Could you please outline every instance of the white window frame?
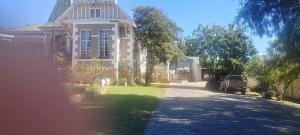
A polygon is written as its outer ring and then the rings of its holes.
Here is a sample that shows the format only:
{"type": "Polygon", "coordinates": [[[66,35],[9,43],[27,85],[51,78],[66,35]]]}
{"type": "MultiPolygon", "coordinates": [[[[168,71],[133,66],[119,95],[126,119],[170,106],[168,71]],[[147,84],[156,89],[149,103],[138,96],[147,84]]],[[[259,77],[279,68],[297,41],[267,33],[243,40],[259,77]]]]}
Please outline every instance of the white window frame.
{"type": "Polygon", "coordinates": [[[92,45],[91,46],[92,31],[90,30],[81,30],[80,33],[80,54],[81,58],[86,59],[91,59],[92,55],[92,47],[91,49],[92,45]],[[82,36],[83,32],[90,32],[90,36],[89,38],[87,33],[83,36],[85,36],[85,38],[84,40],[82,36]]]}
{"type": "Polygon", "coordinates": [[[111,47],[110,30],[99,30],[99,35],[98,50],[98,58],[101,59],[110,59],[111,57],[111,47]],[[104,36],[103,34],[104,32],[104,36]]]}
{"type": "Polygon", "coordinates": [[[99,19],[101,16],[101,9],[99,8],[90,8],[89,11],[90,14],[90,18],[94,19],[98,19],[97,18],[99,19]],[[99,12],[99,16],[97,16],[97,9],[99,12]],[[92,11],[94,11],[94,16],[92,16],[92,11]]]}

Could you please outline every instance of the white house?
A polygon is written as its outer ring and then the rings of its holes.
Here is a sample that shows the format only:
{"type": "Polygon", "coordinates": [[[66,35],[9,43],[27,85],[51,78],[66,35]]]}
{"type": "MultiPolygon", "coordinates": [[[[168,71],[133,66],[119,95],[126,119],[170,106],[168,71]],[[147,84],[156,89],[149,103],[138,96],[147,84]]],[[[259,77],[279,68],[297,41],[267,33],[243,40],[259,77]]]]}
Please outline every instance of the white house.
{"type": "MultiPolygon", "coordinates": [[[[17,43],[24,44],[26,40],[29,44],[36,43],[44,48],[48,48],[50,55],[58,47],[64,47],[70,56],[72,65],[80,64],[89,62],[93,60],[98,60],[103,62],[103,66],[114,71],[114,75],[109,76],[112,78],[118,78],[119,64],[122,63],[126,63],[130,66],[133,66],[134,54],[134,34],[133,30],[134,26],[134,22],[118,4],[116,0],[57,0],[52,12],[47,23],[35,25],[28,25],[22,28],[9,31],[10,34],[15,35],[16,39],[22,40],[17,43]]],[[[51,55],[49,59],[55,59],[51,55]]]]}

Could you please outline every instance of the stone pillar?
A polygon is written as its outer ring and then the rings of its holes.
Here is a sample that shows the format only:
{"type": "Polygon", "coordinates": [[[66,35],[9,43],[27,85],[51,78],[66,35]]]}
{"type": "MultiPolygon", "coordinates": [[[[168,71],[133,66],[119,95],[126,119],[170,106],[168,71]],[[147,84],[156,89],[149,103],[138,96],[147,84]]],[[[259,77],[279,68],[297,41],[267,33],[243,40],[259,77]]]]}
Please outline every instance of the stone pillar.
{"type": "Polygon", "coordinates": [[[114,49],[114,53],[113,51],[114,57],[113,61],[114,67],[116,70],[116,79],[120,78],[118,76],[119,68],[118,70],[119,65],[120,53],[119,55],[120,46],[119,31],[119,24],[117,23],[115,23],[115,27],[111,30],[114,31],[114,34],[112,38],[114,41],[113,47],[114,49]]]}

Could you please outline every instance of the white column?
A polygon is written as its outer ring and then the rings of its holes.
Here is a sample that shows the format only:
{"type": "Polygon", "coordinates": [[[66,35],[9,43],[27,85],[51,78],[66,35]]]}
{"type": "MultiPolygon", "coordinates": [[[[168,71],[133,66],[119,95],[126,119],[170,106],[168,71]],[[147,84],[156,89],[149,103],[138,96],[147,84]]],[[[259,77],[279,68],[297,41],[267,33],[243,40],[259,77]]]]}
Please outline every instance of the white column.
{"type": "Polygon", "coordinates": [[[73,23],[73,27],[72,42],[73,42],[72,45],[72,65],[76,65],[77,64],[76,57],[76,56],[79,54],[75,51],[77,47],[78,49],[78,45],[76,45],[76,40],[78,40],[78,35],[77,37],[76,32],[78,32],[78,29],[76,27],[76,23],[73,23]]]}
{"type": "Polygon", "coordinates": [[[112,19],[115,19],[115,4],[112,4],[112,10],[111,8],[112,12],[112,19]]]}
{"type": "Polygon", "coordinates": [[[86,3],[85,4],[85,19],[88,19],[88,15],[89,9],[86,7],[88,7],[86,3]]]}
{"type": "Polygon", "coordinates": [[[116,4],[116,10],[117,14],[116,15],[116,19],[119,19],[119,8],[116,4]]]}
{"type": "Polygon", "coordinates": [[[74,6],[72,11],[73,15],[73,19],[71,20],[75,20],[75,11],[76,7],[74,6]]]}
{"type": "Polygon", "coordinates": [[[68,35],[67,37],[66,35],[66,44],[67,52],[70,53],[72,52],[72,49],[71,46],[72,48],[71,43],[70,41],[72,40],[72,37],[68,35]]]}
{"type": "Polygon", "coordinates": [[[103,3],[104,5],[103,11],[105,12],[103,12],[104,14],[104,19],[106,19],[106,2],[103,3]]]}
{"type": "Polygon", "coordinates": [[[114,63],[114,68],[117,70],[116,75],[117,80],[118,78],[118,74],[119,70],[118,72],[119,68],[118,70],[119,64],[118,66],[119,62],[120,57],[119,59],[120,55],[119,54],[119,48],[120,40],[118,34],[119,36],[119,24],[117,23],[115,23],[114,32],[114,38],[113,38],[115,42],[114,47],[114,55],[115,53],[114,57],[114,61],[113,59],[114,63]]]}
{"type": "Polygon", "coordinates": [[[83,19],[83,11],[82,4],[80,4],[80,19],[83,19]]]}
{"type": "Polygon", "coordinates": [[[79,19],[79,13],[80,15],[79,11],[79,7],[77,5],[76,10],[76,19],[79,19]]]}

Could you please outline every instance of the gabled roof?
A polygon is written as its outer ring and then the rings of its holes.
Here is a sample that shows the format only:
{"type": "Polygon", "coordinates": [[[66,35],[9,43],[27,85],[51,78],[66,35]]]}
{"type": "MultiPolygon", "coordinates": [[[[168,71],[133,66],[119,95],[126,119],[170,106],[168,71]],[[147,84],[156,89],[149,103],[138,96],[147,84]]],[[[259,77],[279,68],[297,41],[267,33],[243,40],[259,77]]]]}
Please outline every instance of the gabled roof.
{"type": "Polygon", "coordinates": [[[72,2],[73,4],[73,0],[57,0],[57,1],[48,20],[49,22],[53,22],[67,10],[71,5],[72,2]]]}
{"type": "MultiPolygon", "coordinates": [[[[118,20],[127,21],[131,24],[135,24],[134,23],[124,10],[117,5],[117,0],[57,0],[57,1],[53,10],[49,18],[48,22],[56,24],[57,23],[65,19],[70,20],[74,19],[76,20],[78,18],[75,18],[74,13],[79,13],[74,11],[79,5],[89,3],[103,3],[105,4],[114,3],[113,8],[111,9],[115,10],[111,12],[120,12],[120,14],[114,15],[113,14],[114,18],[111,18],[111,21],[118,20]],[[73,12],[73,16],[72,14],[73,12]]],[[[105,17],[105,18],[102,19],[106,19],[108,20],[110,19],[105,17]]],[[[106,15],[101,15],[104,16],[106,15]]],[[[111,13],[110,15],[112,15],[111,13]]],[[[82,19],[81,17],[80,19],[82,19]]],[[[82,16],[82,13],[81,14],[82,16]]]]}
{"type": "Polygon", "coordinates": [[[73,4],[77,2],[92,2],[90,1],[95,2],[104,1],[108,1],[112,2],[117,3],[117,0],[57,0],[57,1],[48,20],[49,22],[53,22],[60,16],[73,4]]]}

